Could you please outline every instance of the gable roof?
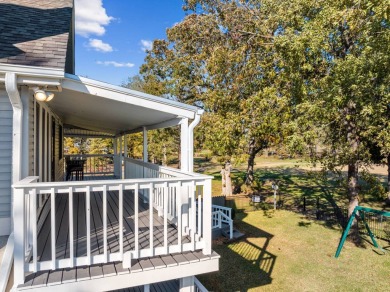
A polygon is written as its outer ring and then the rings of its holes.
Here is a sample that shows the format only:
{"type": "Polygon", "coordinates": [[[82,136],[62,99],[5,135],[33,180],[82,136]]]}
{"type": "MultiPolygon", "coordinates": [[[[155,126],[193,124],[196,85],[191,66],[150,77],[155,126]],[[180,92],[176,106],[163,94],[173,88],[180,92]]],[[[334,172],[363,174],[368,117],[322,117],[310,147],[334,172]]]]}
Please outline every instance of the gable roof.
{"type": "Polygon", "coordinates": [[[73,34],[72,30],[73,0],[48,0],[44,1],[30,0],[0,0],[0,63],[19,65],[34,66],[61,69],[68,71],[73,71],[73,34]]]}

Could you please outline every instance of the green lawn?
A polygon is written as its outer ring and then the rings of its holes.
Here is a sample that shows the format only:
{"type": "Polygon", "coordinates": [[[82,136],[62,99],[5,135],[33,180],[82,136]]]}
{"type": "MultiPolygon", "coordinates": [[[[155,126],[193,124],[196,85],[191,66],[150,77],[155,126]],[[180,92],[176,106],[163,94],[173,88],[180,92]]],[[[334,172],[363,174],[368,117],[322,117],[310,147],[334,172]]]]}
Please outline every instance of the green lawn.
{"type": "Polygon", "coordinates": [[[352,242],[346,242],[339,258],[335,260],[334,256],[341,234],[340,228],[326,226],[314,221],[310,221],[296,213],[281,210],[276,212],[270,211],[257,211],[246,213],[239,213],[235,221],[235,225],[238,229],[246,234],[245,238],[235,242],[227,244],[217,240],[212,248],[221,255],[219,272],[198,277],[210,291],[356,291],[389,291],[390,261],[390,254],[382,255],[367,241],[363,241],[363,247],[356,247],[352,242]]]}
{"type": "MultiPolygon", "coordinates": [[[[335,260],[334,255],[341,236],[341,228],[336,221],[329,222],[310,220],[302,214],[303,198],[306,198],[307,209],[315,210],[318,201],[321,209],[326,208],[332,212],[336,209],[346,207],[348,203],[345,194],[345,188],[338,182],[338,177],[330,175],[323,179],[305,163],[296,159],[278,159],[274,157],[258,157],[256,160],[255,175],[257,186],[256,192],[264,196],[269,204],[262,205],[272,207],[273,194],[270,181],[276,180],[279,184],[279,198],[284,210],[270,211],[259,210],[251,203],[248,195],[243,192],[229,198],[225,204],[237,210],[234,226],[246,235],[244,239],[231,243],[225,243],[221,240],[214,241],[213,249],[221,255],[219,272],[198,277],[210,291],[378,291],[390,291],[389,279],[390,273],[390,254],[382,255],[363,237],[363,245],[358,247],[351,242],[346,242],[339,258],[335,260]]],[[[198,171],[213,175],[213,196],[219,196],[221,192],[220,166],[214,160],[206,161],[199,158],[195,163],[198,171]]],[[[376,208],[388,210],[378,198],[371,194],[365,195],[361,194],[360,204],[376,208]]],[[[245,164],[234,167],[232,178],[234,184],[243,183],[245,164]]],[[[388,246],[389,242],[381,242],[382,246],[388,246]]],[[[377,175],[384,182],[383,175],[377,175]]]]}

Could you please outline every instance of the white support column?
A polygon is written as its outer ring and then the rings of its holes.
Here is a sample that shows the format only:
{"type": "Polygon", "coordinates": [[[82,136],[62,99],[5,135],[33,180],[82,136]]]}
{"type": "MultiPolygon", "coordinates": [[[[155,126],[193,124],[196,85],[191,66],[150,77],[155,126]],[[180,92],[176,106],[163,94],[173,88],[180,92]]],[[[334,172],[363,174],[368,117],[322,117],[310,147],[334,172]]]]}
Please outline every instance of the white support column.
{"type": "Polygon", "coordinates": [[[43,117],[45,126],[42,130],[43,132],[43,150],[44,148],[43,155],[43,181],[46,182],[48,181],[48,166],[47,168],[48,162],[48,151],[47,147],[48,129],[48,121],[47,117],[48,113],[47,109],[45,109],[45,113],[43,117]]]}
{"type": "Polygon", "coordinates": [[[39,165],[39,171],[38,175],[39,177],[39,181],[42,182],[44,181],[43,172],[43,142],[42,144],[43,136],[43,129],[42,125],[43,117],[43,110],[42,105],[39,105],[39,126],[38,124],[39,130],[38,138],[39,140],[38,145],[39,153],[38,157],[39,165]]]}
{"type": "Polygon", "coordinates": [[[193,164],[194,156],[194,142],[193,144],[194,138],[193,139],[194,133],[194,128],[199,124],[201,115],[203,114],[203,110],[199,110],[195,117],[195,118],[191,124],[189,126],[189,132],[188,137],[189,135],[189,146],[188,144],[189,150],[189,156],[188,154],[189,159],[189,163],[188,170],[191,172],[195,171],[194,170],[194,162],[193,164]]]}
{"type": "MultiPolygon", "coordinates": [[[[181,148],[180,161],[180,167],[182,171],[188,171],[188,166],[189,168],[188,161],[189,163],[188,154],[189,147],[188,146],[189,140],[188,129],[188,118],[183,118],[180,124],[181,128],[180,143],[181,148]]],[[[182,230],[183,234],[189,234],[189,202],[190,204],[189,197],[189,186],[182,186],[180,192],[182,207],[182,230]]]]}
{"type": "Polygon", "coordinates": [[[119,176],[118,167],[118,161],[117,144],[117,137],[114,137],[113,140],[114,156],[114,174],[116,177],[119,176]]]}
{"type": "Polygon", "coordinates": [[[145,284],[144,287],[144,292],[150,292],[150,284],[145,284]]]}
{"type": "MultiPolygon", "coordinates": [[[[128,139],[127,135],[124,135],[124,158],[128,157],[128,147],[127,142],[128,144],[127,137],[128,139]]],[[[123,177],[124,179],[127,178],[128,174],[126,172],[126,162],[124,162],[124,170],[123,177]]]]}
{"type": "Polygon", "coordinates": [[[34,121],[30,120],[29,110],[30,102],[30,97],[28,88],[24,85],[21,89],[21,99],[23,106],[23,113],[22,117],[23,123],[23,127],[21,141],[22,139],[21,171],[21,177],[22,179],[28,176],[33,175],[30,173],[32,160],[30,162],[29,153],[29,139],[30,123],[34,123],[34,121]]]}
{"type": "Polygon", "coordinates": [[[147,130],[145,126],[143,128],[143,160],[144,162],[148,162],[148,147],[147,130]]]}
{"type": "Polygon", "coordinates": [[[128,144],[127,137],[128,139],[127,135],[124,135],[124,157],[128,157],[128,144]]]}
{"type": "Polygon", "coordinates": [[[52,136],[52,130],[53,132],[52,125],[52,116],[49,112],[48,114],[47,122],[48,132],[48,136],[46,142],[47,148],[48,146],[47,153],[48,160],[47,162],[48,172],[47,177],[47,181],[51,182],[52,180],[52,174],[51,176],[52,170],[51,171],[52,166],[52,162],[51,164],[52,158],[52,152],[51,154],[52,146],[52,140],[51,142],[52,136]]]}
{"type": "Polygon", "coordinates": [[[25,277],[25,230],[26,226],[25,219],[25,199],[23,189],[14,190],[13,215],[14,221],[14,226],[18,226],[14,230],[14,282],[16,288],[19,285],[24,283],[25,277]]]}
{"type": "Polygon", "coordinates": [[[179,283],[180,281],[180,286],[179,291],[182,292],[193,292],[195,291],[194,286],[194,276],[190,276],[188,277],[180,278],[179,283]]]}
{"type": "Polygon", "coordinates": [[[122,136],[120,136],[119,139],[119,175],[120,179],[123,179],[122,168],[123,156],[122,151],[123,153],[122,142],[122,136]]]}
{"type": "Polygon", "coordinates": [[[189,169],[189,137],[188,118],[183,118],[180,125],[181,125],[181,133],[180,137],[181,141],[181,151],[180,162],[181,170],[184,171],[188,171],[189,169]]]}
{"type": "Polygon", "coordinates": [[[205,246],[203,250],[203,254],[207,255],[211,255],[212,250],[211,245],[212,247],[212,213],[211,192],[212,190],[211,179],[207,179],[205,182],[203,192],[203,238],[205,242],[205,246]]]}

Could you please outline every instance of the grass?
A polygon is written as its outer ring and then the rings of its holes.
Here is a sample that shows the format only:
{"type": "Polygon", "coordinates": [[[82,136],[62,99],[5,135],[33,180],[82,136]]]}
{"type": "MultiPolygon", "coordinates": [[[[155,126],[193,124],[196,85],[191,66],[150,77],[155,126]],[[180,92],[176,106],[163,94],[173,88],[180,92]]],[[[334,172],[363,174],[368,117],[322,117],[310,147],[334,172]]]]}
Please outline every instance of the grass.
{"type": "Polygon", "coordinates": [[[342,231],[338,228],[331,228],[307,219],[296,213],[278,210],[279,211],[257,211],[246,213],[239,213],[235,221],[235,226],[247,236],[243,239],[232,243],[214,242],[213,249],[221,255],[220,264],[220,271],[212,274],[198,276],[202,283],[211,291],[389,291],[389,286],[390,254],[382,255],[372,248],[370,242],[364,242],[364,246],[359,248],[350,242],[346,242],[339,258],[335,260],[334,256],[342,231]]]}
{"type": "MultiPolygon", "coordinates": [[[[257,185],[256,192],[265,198],[267,206],[272,207],[273,195],[270,181],[277,181],[279,185],[278,199],[284,210],[268,211],[259,210],[251,202],[249,196],[243,193],[227,198],[226,204],[236,210],[235,227],[245,234],[245,238],[236,242],[226,243],[222,240],[215,241],[212,248],[221,255],[219,272],[198,277],[210,291],[390,291],[389,284],[390,254],[382,255],[363,237],[363,244],[358,247],[352,242],[346,242],[339,258],[335,260],[334,255],[341,236],[341,227],[335,222],[330,223],[312,220],[302,214],[303,197],[308,207],[315,208],[318,199],[320,206],[333,209],[347,206],[348,202],[345,195],[345,188],[339,182],[337,176],[328,176],[323,179],[305,163],[297,159],[279,159],[275,157],[256,157],[255,178],[257,185]]],[[[214,176],[212,192],[215,197],[221,195],[221,186],[220,165],[214,161],[198,158],[195,162],[197,170],[214,176]]],[[[361,197],[360,204],[381,209],[386,209],[382,201],[372,193],[361,197]]],[[[243,182],[245,165],[237,165],[231,175],[235,185],[243,182]]],[[[379,243],[390,251],[388,242],[379,243]]],[[[384,181],[383,173],[376,176],[384,181]]]]}

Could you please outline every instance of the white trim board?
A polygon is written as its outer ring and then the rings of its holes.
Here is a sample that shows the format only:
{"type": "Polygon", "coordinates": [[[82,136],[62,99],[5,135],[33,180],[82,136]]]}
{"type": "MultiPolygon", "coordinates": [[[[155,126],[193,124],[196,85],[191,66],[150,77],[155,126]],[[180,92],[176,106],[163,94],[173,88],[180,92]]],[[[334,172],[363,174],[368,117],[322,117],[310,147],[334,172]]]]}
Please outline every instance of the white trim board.
{"type": "Polygon", "coordinates": [[[16,291],[32,291],[36,292],[43,291],[52,291],[61,292],[76,291],[80,292],[95,291],[107,291],[121,289],[155,283],[206,273],[214,272],[219,270],[219,256],[208,260],[198,262],[159,269],[147,270],[139,272],[99,278],[91,280],[78,281],[51,286],[29,287],[17,288],[16,291]]]}

